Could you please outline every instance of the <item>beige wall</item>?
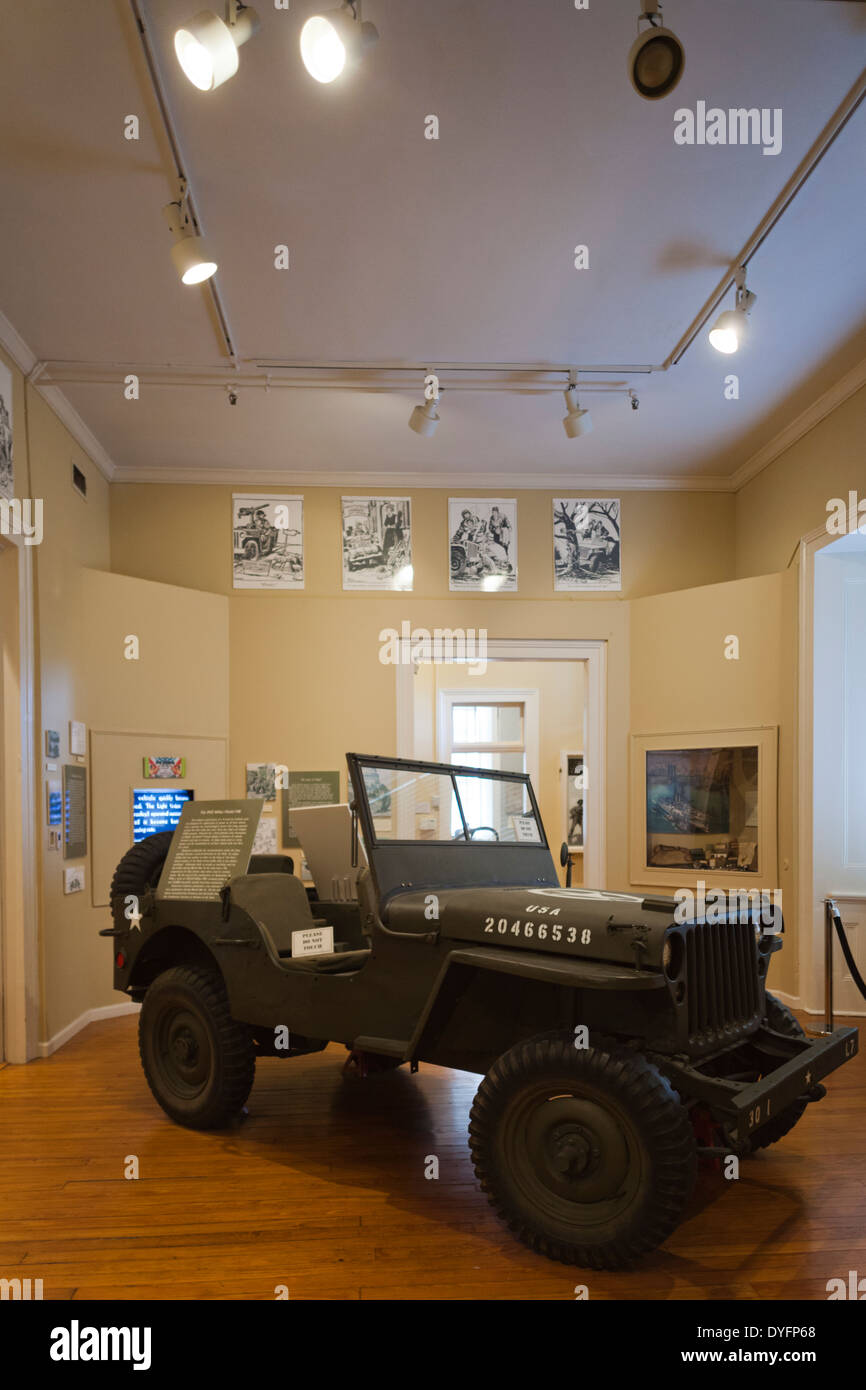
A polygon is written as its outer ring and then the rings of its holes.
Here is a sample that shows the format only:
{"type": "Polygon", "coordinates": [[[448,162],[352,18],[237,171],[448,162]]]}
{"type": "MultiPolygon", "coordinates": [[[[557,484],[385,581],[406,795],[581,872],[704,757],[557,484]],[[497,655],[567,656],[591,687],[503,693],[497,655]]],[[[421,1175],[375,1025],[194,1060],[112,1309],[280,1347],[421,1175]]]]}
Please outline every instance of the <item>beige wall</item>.
{"type": "Polygon", "coordinates": [[[47,776],[59,778],[63,763],[69,761],[68,727],[70,718],[89,722],[90,696],[98,680],[82,656],[80,644],[85,617],[81,604],[80,571],[82,565],[109,565],[108,484],[45,401],[29,386],[15,401],[14,435],[16,495],[42,499],[44,535],[41,545],[34,547],[36,654],[35,730],[37,766],[36,800],[38,824],[41,1000],[39,1038],[44,1039],[85,1009],[108,999],[111,969],[102,969],[109,988],[100,991],[91,967],[97,931],[106,921],[92,909],[88,892],[65,896],[62,890],[64,866],[78,861],[64,861],[61,850],[49,850],[45,806],[47,776]],[[50,774],[44,754],[44,728],[60,731],[61,755],[50,774]],[[72,486],[73,462],[87,477],[87,501],[72,486]],[[25,468],[29,477],[25,494],[25,468]]]}
{"type": "MultiPolygon", "coordinates": [[[[33,547],[36,648],[35,701],[40,942],[40,1037],[45,1043],[90,1009],[121,1002],[112,989],[110,947],[96,934],[108,921],[107,909],[92,906],[93,797],[88,783],[88,851],[83,860],[64,860],[61,850],[49,850],[45,806],[47,777],[60,778],[63,763],[69,762],[69,720],[81,720],[89,729],[210,734],[228,738],[228,605],[224,598],[144,583],[109,573],[109,485],[46,402],[24,382],[21,373],[4,357],[14,376],[14,445],[16,496],[42,499],[44,534],[41,545],[33,547]],[[76,862],[85,863],[86,891],[76,894],[63,894],[63,869],[76,862]],[[59,731],[61,752],[50,770],[44,754],[44,729],[59,731]],[[142,660],[133,663],[123,660],[123,638],[132,631],[141,639],[142,660]],[[86,475],[86,501],[72,486],[72,463],[86,475]]],[[[4,630],[8,625],[9,596],[4,588],[4,630]]]]}
{"type": "Polygon", "coordinates": [[[736,575],[741,576],[785,570],[800,537],[827,523],[827,502],[836,496],[847,500],[850,489],[857,491],[861,501],[866,498],[866,386],[844,402],[782,454],[736,494],[735,522],[736,532],[736,575]]]}
{"type": "MultiPolygon", "coordinates": [[[[231,595],[231,493],[244,487],[240,479],[238,487],[124,483],[112,487],[112,568],[118,572],[231,595]]],[[[591,601],[604,602],[734,578],[733,535],[735,504],[733,495],[689,492],[638,491],[622,493],[623,593],[598,595],[591,601]]],[[[305,488],[306,597],[337,597],[349,605],[361,602],[364,595],[343,593],[340,549],[341,495],[367,492],[361,479],[354,488],[305,488]]],[[[567,606],[587,599],[553,591],[552,492],[503,489],[489,495],[515,495],[518,503],[519,597],[567,606]]],[[[473,595],[448,594],[447,497],[479,494],[426,489],[412,492],[415,598],[448,597],[450,603],[473,602],[473,595]]],[[[563,488],[563,495],[593,496],[597,494],[563,488]]],[[[512,596],[491,596],[492,603],[512,603],[512,596]]],[[[251,492],[269,493],[267,487],[254,487],[251,492]]]]}
{"type": "Polygon", "coordinates": [[[306,583],[304,592],[232,591],[231,563],[231,487],[122,484],[112,488],[112,565],[121,573],[229,595],[231,671],[230,795],[243,795],[245,762],[277,760],[297,769],[340,769],[345,794],[345,752],[396,753],[396,684],[394,668],[379,662],[380,632],[408,620],[414,627],[486,628],[490,638],[600,638],[608,643],[608,884],[621,887],[627,875],[627,853],[621,829],[625,816],[629,704],[628,597],[733,577],[733,496],[649,491],[622,495],[623,592],[585,596],[553,593],[552,492],[518,491],[519,594],[513,595],[450,594],[448,587],[447,492],[419,489],[412,495],[415,589],[412,594],[343,593],[340,548],[340,495],[354,489],[304,488],[306,583]]]}
{"type": "MultiPolygon", "coordinates": [[[[106,845],[120,843],[110,826],[113,820],[128,826],[128,789],[142,765],[124,743],[129,762],[122,770],[123,795],[116,794],[119,784],[101,779],[99,791],[114,798],[94,797],[93,733],[168,735],[198,734],[225,741],[228,730],[228,618],[225,598],[67,565],[69,621],[65,659],[72,678],[66,688],[49,687],[52,727],[61,730],[62,763],[68,755],[68,719],[81,719],[88,726],[88,842],[86,892],[64,896],[62,881],[63,864],[59,852],[44,851],[43,924],[44,1039],[50,1039],[89,1009],[123,1002],[113,989],[110,945],[96,933],[110,922],[104,892],[106,845]],[[135,661],[124,658],[124,638],[137,635],[141,657],[135,661]]],[[[222,774],[215,781],[208,752],[206,794],[225,795],[225,756],[217,754],[222,774]]],[[[191,757],[194,749],[177,745],[177,754],[191,757]]],[[[124,835],[124,852],[132,839],[124,835]]],[[[152,747],[149,752],[176,751],[152,747]]]]}
{"type": "MultiPolygon", "coordinates": [[[[772,965],[772,985],[786,992],[797,993],[797,920],[794,827],[795,778],[794,659],[787,639],[791,628],[795,577],[786,572],[638,600],[632,606],[631,681],[631,725],[633,733],[697,732],[773,725],[779,727],[778,882],[768,886],[781,888],[787,929],[784,948],[772,965]],[[729,660],[724,657],[725,640],[730,634],[739,637],[739,660],[729,660]]],[[[698,877],[672,872],[670,884],[655,886],[656,892],[672,892],[679,887],[695,888],[698,877]]],[[[732,877],[729,888],[749,887],[747,876],[742,882],[732,877]]]]}

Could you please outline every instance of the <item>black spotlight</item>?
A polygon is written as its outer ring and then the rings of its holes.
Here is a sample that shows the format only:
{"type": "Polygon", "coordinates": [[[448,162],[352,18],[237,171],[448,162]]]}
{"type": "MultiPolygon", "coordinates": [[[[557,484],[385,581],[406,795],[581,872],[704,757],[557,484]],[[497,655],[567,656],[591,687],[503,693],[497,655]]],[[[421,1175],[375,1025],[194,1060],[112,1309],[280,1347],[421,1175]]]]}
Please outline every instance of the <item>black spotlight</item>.
{"type": "Polygon", "coordinates": [[[649,21],[649,27],[639,34],[629,52],[628,61],[629,77],[635,89],[642,97],[653,100],[665,97],[674,89],[682,76],[685,60],[684,49],[677,37],[669,30],[661,26],[659,19],[660,5],[657,0],[643,0],[645,7],[639,17],[638,24],[643,20],[649,21]]]}

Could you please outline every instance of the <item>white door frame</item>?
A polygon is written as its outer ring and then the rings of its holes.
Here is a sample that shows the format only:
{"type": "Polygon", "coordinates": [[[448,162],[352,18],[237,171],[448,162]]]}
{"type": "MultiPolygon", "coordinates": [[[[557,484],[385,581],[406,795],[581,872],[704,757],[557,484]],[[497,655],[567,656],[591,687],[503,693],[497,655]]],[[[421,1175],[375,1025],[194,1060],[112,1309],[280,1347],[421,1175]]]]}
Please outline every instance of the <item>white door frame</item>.
{"type": "MultiPolygon", "coordinates": [[[[584,885],[601,889],[606,886],[606,669],[607,644],[604,640],[538,639],[488,639],[486,646],[487,660],[538,661],[580,660],[586,664],[586,765],[589,770],[589,783],[585,797],[584,848],[584,885]]],[[[400,659],[396,667],[396,727],[397,757],[414,758],[414,664],[411,653],[411,639],[402,639],[400,659]]]]}
{"type": "MultiPolygon", "coordinates": [[[[33,560],[32,548],[24,544],[22,538],[8,536],[8,540],[17,548],[18,587],[20,716],[18,749],[4,750],[4,776],[8,776],[19,759],[21,796],[20,815],[21,876],[15,909],[10,912],[7,900],[3,923],[3,942],[5,1061],[12,1063],[23,1063],[38,1055],[40,991],[38,941],[38,893],[39,871],[36,838],[35,658],[33,560]]],[[[12,877],[7,871],[7,885],[12,877]]]]}
{"type": "Polygon", "coordinates": [[[808,1012],[819,1013],[823,1006],[824,965],[823,942],[815,933],[816,905],[814,899],[813,825],[814,691],[814,613],[815,555],[836,538],[822,525],[801,538],[799,546],[798,633],[798,676],[796,698],[797,759],[797,796],[794,811],[798,860],[797,871],[798,945],[798,993],[800,1006],[808,1012]]]}

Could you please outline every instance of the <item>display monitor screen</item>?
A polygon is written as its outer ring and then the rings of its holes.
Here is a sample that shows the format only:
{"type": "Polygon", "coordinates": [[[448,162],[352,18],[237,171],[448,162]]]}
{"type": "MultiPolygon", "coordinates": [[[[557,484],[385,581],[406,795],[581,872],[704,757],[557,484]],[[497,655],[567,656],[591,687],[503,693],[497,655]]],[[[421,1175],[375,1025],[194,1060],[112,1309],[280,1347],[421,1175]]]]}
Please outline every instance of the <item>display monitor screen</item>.
{"type": "Polygon", "coordinates": [[[187,788],[168,788],[164,786],[133,789],[133,842],[137,843],[144,838],[157,832],[174,829],[178,823],[185,803],[194,799],[194,790],[187,788]]]}

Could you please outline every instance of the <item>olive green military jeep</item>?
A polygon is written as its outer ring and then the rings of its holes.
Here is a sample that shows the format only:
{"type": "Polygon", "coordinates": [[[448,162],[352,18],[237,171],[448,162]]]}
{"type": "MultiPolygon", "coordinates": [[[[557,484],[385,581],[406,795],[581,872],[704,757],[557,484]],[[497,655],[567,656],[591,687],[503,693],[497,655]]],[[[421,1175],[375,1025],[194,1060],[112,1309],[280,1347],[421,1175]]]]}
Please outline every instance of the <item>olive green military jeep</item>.
{"type": "Polygon", "coordinates": [[[252,860],[252,871],[226,881],[216,901],[187,901],[159,894],[171,832],[141,841],[120,862],[112,885],[115,986],[141,1003],[140,1046],[144,1071],[155,1098],[173,1120],[194,1128],[224,1127],[241,1111],[251,1091],[257,1055],[297,1056],[323,1049],[329,1041],[345,1044],[361,1066],[380,1069],[427,1062],[482,1074],[468,1128],[475,1173],[494,1207],[522,1241],[553,1258],[594,1267],[623,1268],[664,1241],[682,1219],[700,1155],[748,1154],[783,1137],[825,1092],[820,1080],[856,1053],[857,1031],[846,1027],[813,1041],[765,986],[770,958],[782,945],[780,920],[763,921],[758,908],[681,921],[675,899],[561,887],[528,776],[501,771],[349,754],[353,809],[345,808],[343,858],[352,874],[319,872],[313,894],[280,858],[252,860]]]}

